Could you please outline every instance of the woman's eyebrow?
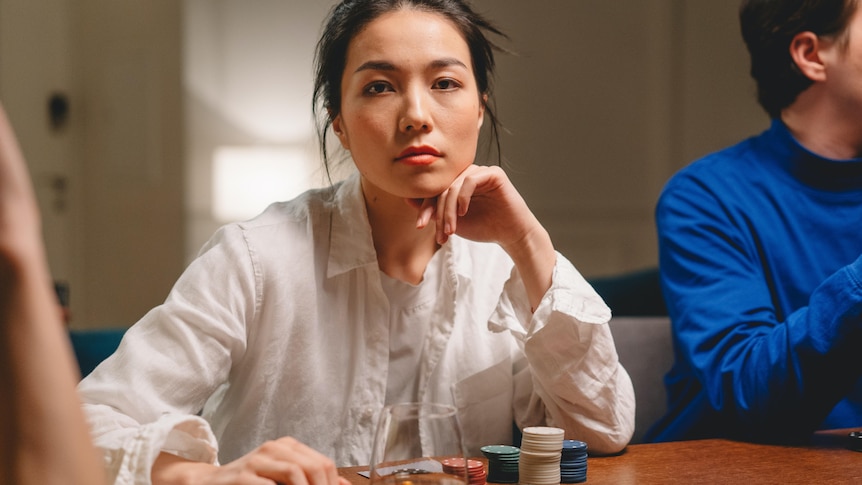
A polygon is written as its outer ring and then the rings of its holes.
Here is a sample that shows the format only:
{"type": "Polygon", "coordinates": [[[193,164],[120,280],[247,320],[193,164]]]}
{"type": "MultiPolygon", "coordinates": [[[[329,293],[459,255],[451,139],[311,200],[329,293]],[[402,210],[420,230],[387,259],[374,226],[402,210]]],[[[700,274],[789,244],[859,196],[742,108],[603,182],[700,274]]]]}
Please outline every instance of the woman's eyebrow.
{"type": "MultiPolygon", "coordinates": [[[[376,61],[372,60],[364,63],[357,68],[354,72],[360,72],[366,70],[389,71],[394,71],[398,70],[396,66],[390,62],[386,61],[376,61]]],[[[437,59],[430,63],[430,67],[435,68],[440,68],[454,66],[460,66],[466,69],[467,67],[463,62],[456,58],[450,57],[437,59]]]]}
{"type": "Polygon", "coordinates": [[[448,57],[449,58],[444,58],[433,61],[430,66],[434,68],[441,68],[445,67],[458,66],[462,67],[466,69],[467,67],[463,62],[456,58],[448,57]]]}
{"type": "Polygon", "coordinates": [[[386,61],[367,61],[358,67],[354,72],[360,72],[366,70],[391,71],[397,70],[395,66],[391,63],[386,61]]]}

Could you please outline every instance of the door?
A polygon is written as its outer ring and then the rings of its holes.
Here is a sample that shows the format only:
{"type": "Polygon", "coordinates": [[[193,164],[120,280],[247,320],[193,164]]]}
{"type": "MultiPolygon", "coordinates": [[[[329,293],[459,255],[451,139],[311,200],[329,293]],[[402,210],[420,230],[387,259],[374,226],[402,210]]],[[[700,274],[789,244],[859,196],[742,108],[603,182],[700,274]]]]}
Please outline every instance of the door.
{"type": "Polygon", "coordinates": [[[0,0],[0,98],[15,129],[30,170],[43,220],[43,229],[49,264],[55,280],[67,283],[78,278],[73,260],[74,242],[71,230],[75,207],[72,198],[70,183],[76,170],[77,162],[73,148],[78,135],[70,118],[72,79],[70,61],[70,24],[68,0],[0,0]]]}
{"type": "Polygon", "coordinates": [[[68,281],[71,292],[71,326],[81,328],[129,326],[152,307],[162,302],[183,267],[183,122],[181,96],[181,3],[174,0],[87,0],[0,0],[0,98],[7,108],[29,163],[41,208],[49,262],[55,279],[68,281]],[[68,97],[68,122],[52,126],[48,105],[53,93],[68,97]]]}

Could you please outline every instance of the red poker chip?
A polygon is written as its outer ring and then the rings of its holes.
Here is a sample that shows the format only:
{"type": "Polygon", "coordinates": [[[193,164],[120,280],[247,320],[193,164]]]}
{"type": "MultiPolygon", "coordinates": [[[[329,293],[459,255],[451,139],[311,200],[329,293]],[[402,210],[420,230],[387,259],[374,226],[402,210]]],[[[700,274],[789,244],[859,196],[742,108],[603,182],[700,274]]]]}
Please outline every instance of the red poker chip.
{"type": "Polygon", "coordinates": [[[469,485],[485,485],[487,477],[487,472],[482,461],[479,460],[459,458],[448,458],[441,460],[444,472],[456,475],[463,475],[466,471],[468,478],[469,485]]]}

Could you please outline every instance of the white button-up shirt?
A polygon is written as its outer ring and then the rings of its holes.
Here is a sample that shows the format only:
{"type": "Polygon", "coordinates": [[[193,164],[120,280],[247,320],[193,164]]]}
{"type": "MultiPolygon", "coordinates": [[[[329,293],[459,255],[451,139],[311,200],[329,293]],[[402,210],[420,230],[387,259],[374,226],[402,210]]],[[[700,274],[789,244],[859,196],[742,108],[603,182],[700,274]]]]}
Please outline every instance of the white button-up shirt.
{"type": "MultiPolygon", "coordinates": [[[[389,367],[389,303],[384,293],[358,176],[333,187],[309,192],[292,201],[274,204],[254,220],[221,227],[179,279],[164,304],[153,309],[128,331],[117,351],[78,385],[96,442],[116,483],[148,483],[151,466],[162,450],[193,460],[227,463],[251,451],[264,441],[290,435],[333,459],[338,466],[368,464],[377,414],[384,405],[389,367]]],[[[482,445],[512,442],[512,422],[519,426],[546,425],[566,428],[566,437],[586,441],[594,452],[617,452],[627,444],[634,430],[634,394],[629,376],[620,364],[607,323],[611,312],[569,261],[558,253],[552,285],[533,314],[514,263],[499,246],[453,237],[441,248],[444,265],[432,320],[427,328],[417,380],[418,400],[452,404],[457,408],[468,450],[476,457],[482,445]]]]}

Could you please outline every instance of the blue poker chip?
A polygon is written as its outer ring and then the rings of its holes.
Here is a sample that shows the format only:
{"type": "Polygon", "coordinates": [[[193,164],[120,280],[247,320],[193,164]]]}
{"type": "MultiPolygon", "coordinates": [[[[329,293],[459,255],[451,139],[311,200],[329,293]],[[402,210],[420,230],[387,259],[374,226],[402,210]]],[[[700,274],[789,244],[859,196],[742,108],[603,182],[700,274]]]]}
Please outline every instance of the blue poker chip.
{"type": "Polygon", "coordinates": [[[582,441],[566,439],[567,440],[563,440],[563,451],[564,453],[571,450],[578,451],[587,451],[588,447],[587,443],[582,441]]]}
{"type": "Polygon", "coordinates": [[[587,480],[588,446],[585,442],[578,440],[564,440],[561,452],[560,469],[560,483],[564,483],[568,484],[575,483],[582,483],[587,480]]]}
{"type": "Polygon", "coordinates": [[[587,472],[586,470],[582,470],[582,471],[575,473],[561,473],[561,478],[569,479],[573,479],[582,478],[586,477],[587,472]]]}
{"type": "Polygon", "coordinates": [[[577,473],[561,473],[560,476],[561,483],[578,483],[586,481],[587,475],[587,469],[577,473]]]}

